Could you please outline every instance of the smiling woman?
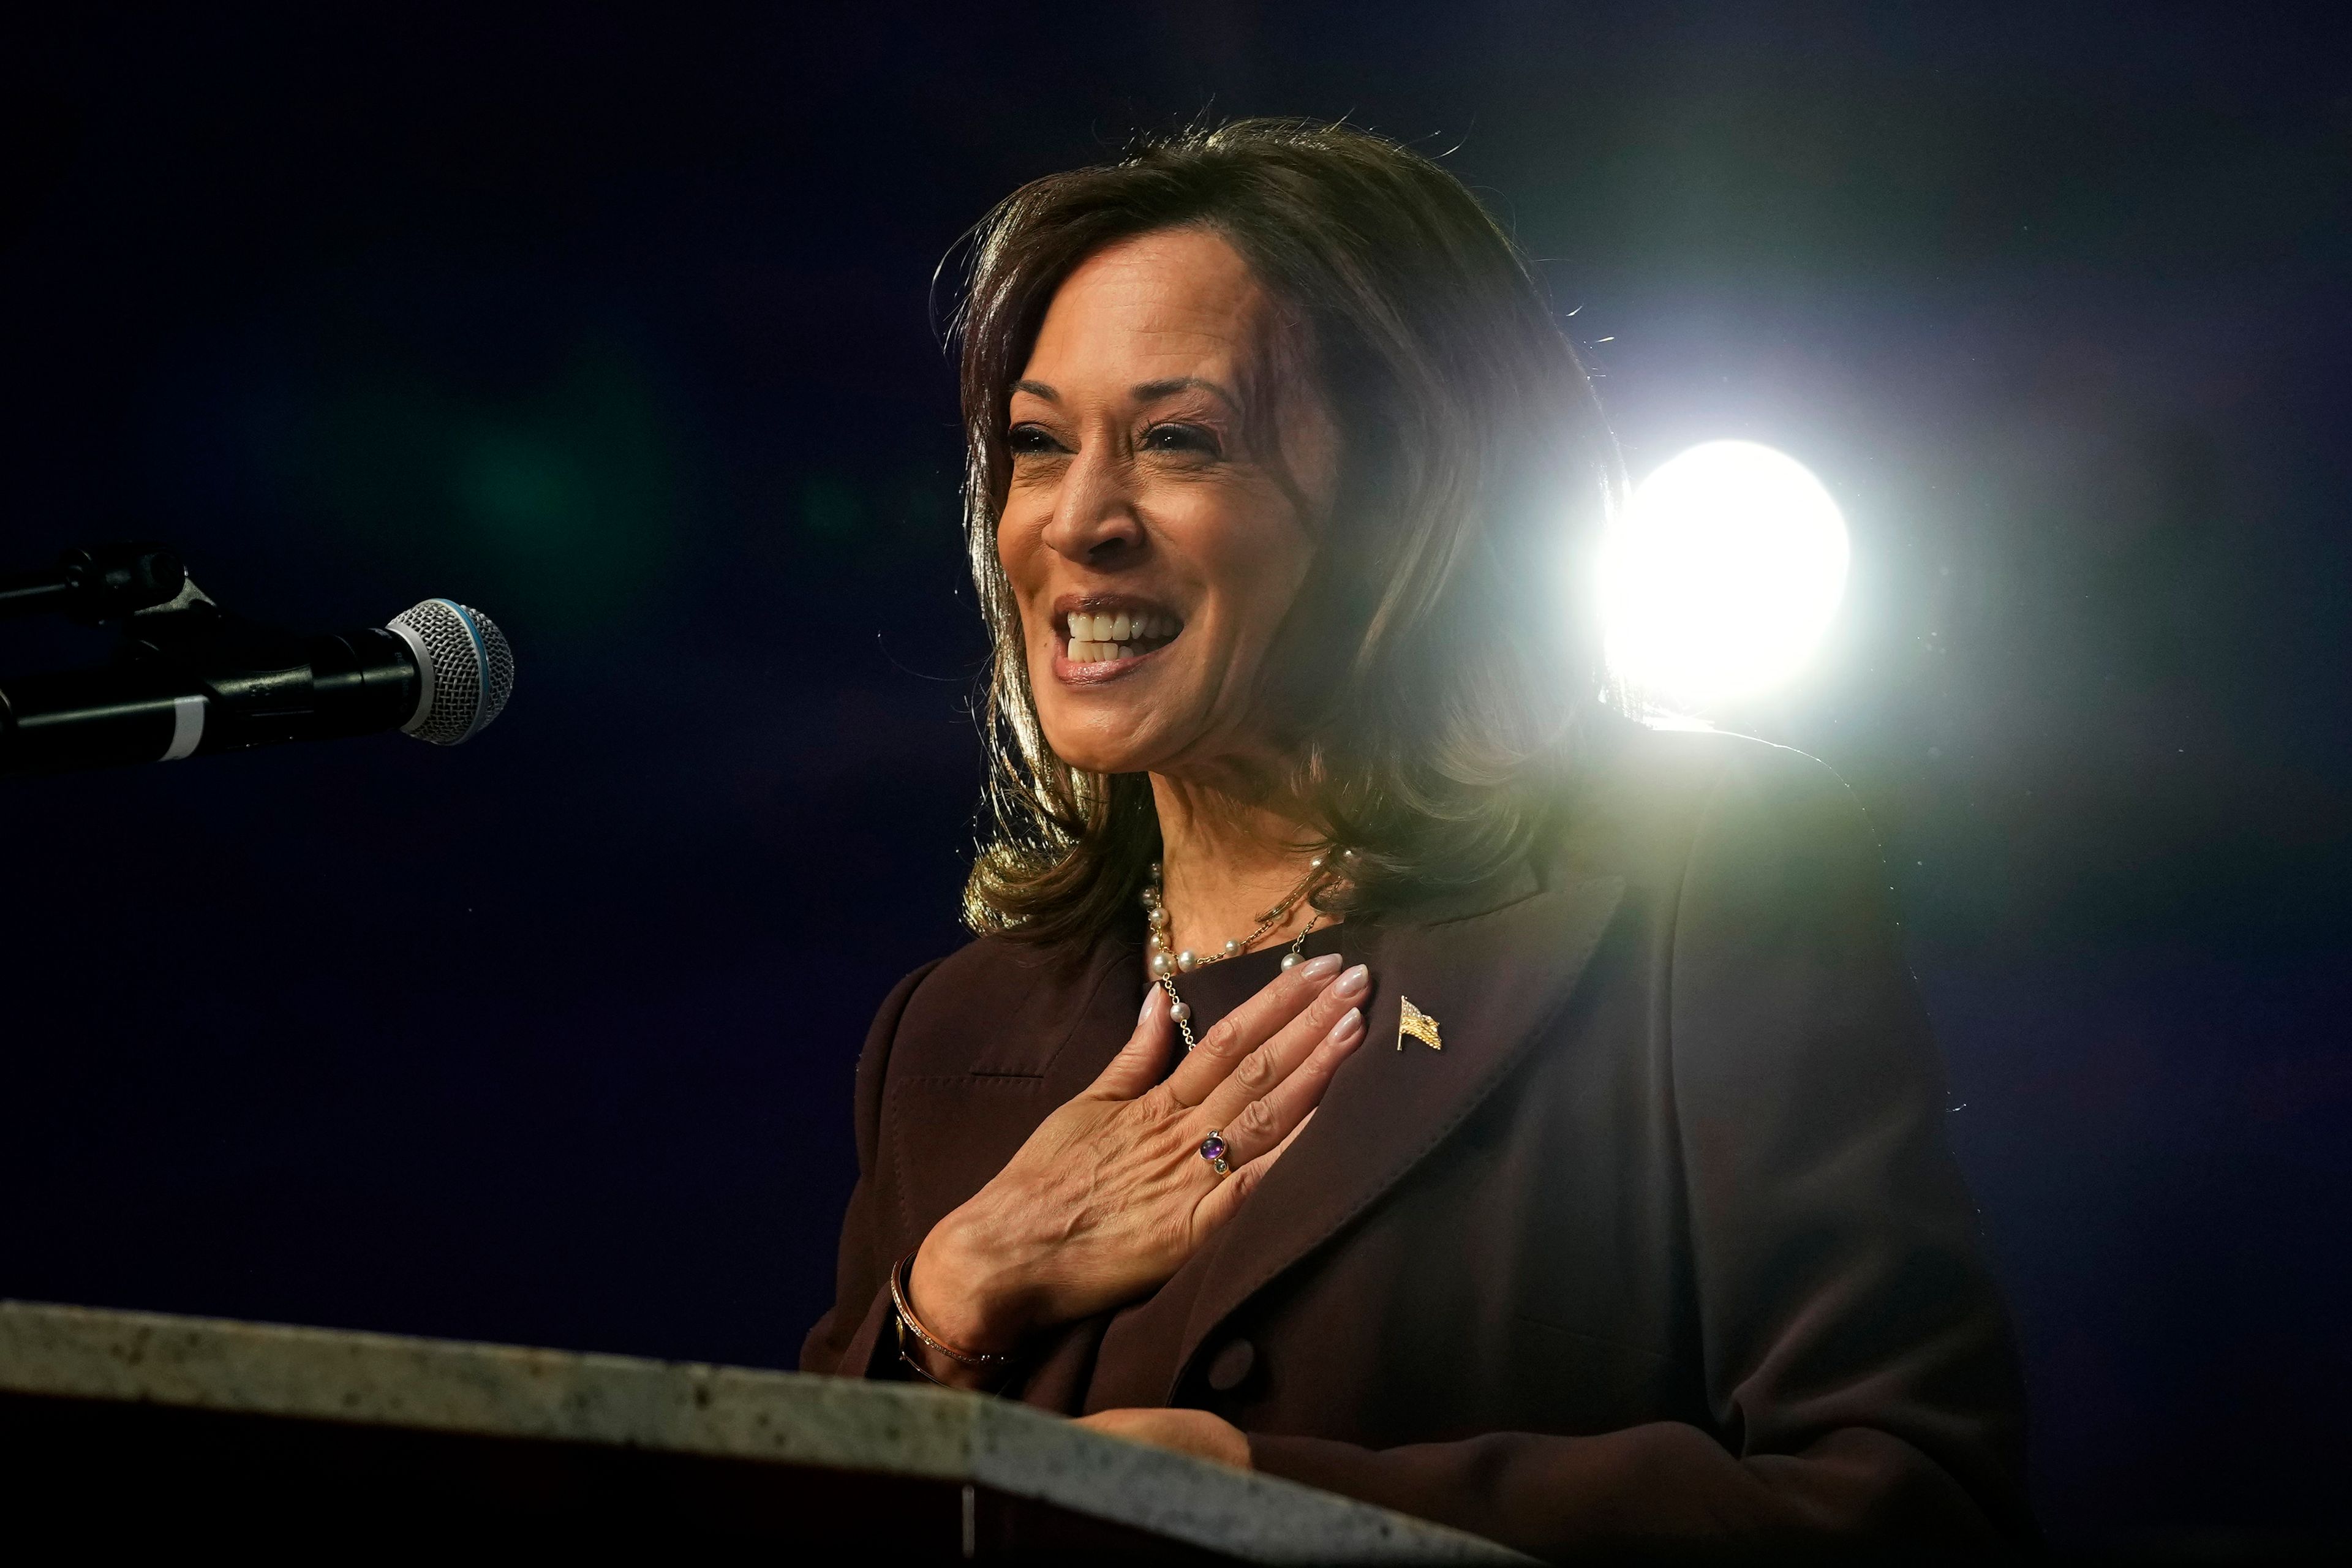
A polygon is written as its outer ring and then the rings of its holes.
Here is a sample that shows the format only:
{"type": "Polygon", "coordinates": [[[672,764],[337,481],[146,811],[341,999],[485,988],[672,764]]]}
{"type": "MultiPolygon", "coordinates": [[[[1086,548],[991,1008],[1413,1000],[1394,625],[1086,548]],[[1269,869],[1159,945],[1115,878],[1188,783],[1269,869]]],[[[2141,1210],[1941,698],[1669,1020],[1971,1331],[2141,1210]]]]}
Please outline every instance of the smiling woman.
{"type": "Polygon", "coordinates": [[[1527,267],[1466,190],[1429,161],[1341,128],[1248,121],[1027,186],[982,226],[962,325],[971,561],[993,635],[992,826],[965,900],[979,941],[908,978],[882,1006],[858,1068],[859,1180],[843,1232],[838,1300],[804,1347],[810,1371],[918,1378],[1016,1397],[1130,1437],[1307,1480],[1553,1554],[1607,1545],[1822,1541],[1988,1542],[2031,1532],[2020,1487],[2020,1400],[2006,1322],[1976,1252],[1970,1204],[1942,1141],[1938,1066],[1895,936],[1874,842],[1843,786],[1811,759],[1728,736],[1651,732],[1603,706],[1594,639],[1559,581],[1588,565],[1615,476],[1600,412],[1527,267]]]}
{"type": "MultiPolygon", "coordinates": [[[[970,883],[966,912],[975,928],[1047,946],[1093,933],[1131,904],[1175,808],[1171,780],[1216,774],[1216,800],[1286,794],[1293,860],[1339,843],[1357,852],[1349,879],[1319,890],[1317,902],[1366,912],[1482,879],[1525,851],[1555,804],[1560,770],[1602,679],[1598,633],[1558,586],[1570,557],[1595,546],[1618,477],[1613,447],[1589,384],[1521,259],[1458,181],[1376,138],[1327,128],[1253,122],[1036,183],[1007,199],[980,229],[962,321],[971,559],[997,643],[991,689],[997,832],[970,883]],[[1148,679],[1118,691],[1052,666],[1040,642],[1073,611],[1118,610],[1121,595],[1188,599],[1145,605],[1186,626],[1148,679]],[[1119,763],[1073,754],[1055,722],[1121,739],[1119,763]],[[1171,769],[1146,753],[1181,741],[1187,755],[1171,769]]],[[[1201,891],[1180,889],[1179,915],[1201,909],[1201,891]]]]}
{"type": "Polygon", "coordinates": [[[1146,235],[1110,247],[1080,263],[1055,295],[1008,406],[1012,471],[996,528],[997,551],[1026,634],[1024,668],[1049,672],[1031,691],[1058,755],[1072,767],[1095,773],[1168,773],[1175,752],[1246,746],[1256,673],[1312,557],[1314,533],[1329,501],[1330,435],[1317,408],[1294,408],[1291,427],[1253,443],[1238,391],[1269,304],[1243,261],[1219,236],[1197,230],[1146,235]],[[1306,489],[1280,479],[1286,452],[1313,469],[1306,489]]]}

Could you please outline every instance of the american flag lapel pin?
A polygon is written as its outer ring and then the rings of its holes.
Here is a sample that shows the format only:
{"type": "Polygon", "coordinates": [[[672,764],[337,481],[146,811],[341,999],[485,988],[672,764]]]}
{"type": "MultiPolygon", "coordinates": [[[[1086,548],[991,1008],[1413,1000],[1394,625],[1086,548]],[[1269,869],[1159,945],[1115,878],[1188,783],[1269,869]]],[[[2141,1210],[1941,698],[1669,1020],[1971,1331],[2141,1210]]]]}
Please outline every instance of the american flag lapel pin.
{"type": "Polygon", "coordinates": [[[1435,1050],[1443,1050],[1438,1023],[1434,1017],[1420,1010],[1407,998],[1400,996],[1401,1008],[1396,1049],[1401,1051],[1407,1036],[1416,1039],[1435,1050]]]}

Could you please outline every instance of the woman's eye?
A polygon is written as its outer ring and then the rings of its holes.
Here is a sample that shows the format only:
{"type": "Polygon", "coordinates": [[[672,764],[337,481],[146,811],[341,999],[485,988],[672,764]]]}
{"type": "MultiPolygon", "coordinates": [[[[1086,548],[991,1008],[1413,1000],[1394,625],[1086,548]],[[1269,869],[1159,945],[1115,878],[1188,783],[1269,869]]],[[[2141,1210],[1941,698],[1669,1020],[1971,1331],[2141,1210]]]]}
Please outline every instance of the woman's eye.
{"type": "Polygon", "coordinates": [[[1058,445],[1051,434],[1041,426],[1032,424],[1013,426],[1007,433],[1007,445],[1010,451],[1016,456],[1049,453],[1058,449],[1058,445]]]}
{"type": "Polygon", "coordinates": [[[1213,432],[1195,425],[1167,423],[1152,426],[1146,432],[1143,444],[1146,449],[1216,456],[1221,452],[1220,444],[1213,432]]]}

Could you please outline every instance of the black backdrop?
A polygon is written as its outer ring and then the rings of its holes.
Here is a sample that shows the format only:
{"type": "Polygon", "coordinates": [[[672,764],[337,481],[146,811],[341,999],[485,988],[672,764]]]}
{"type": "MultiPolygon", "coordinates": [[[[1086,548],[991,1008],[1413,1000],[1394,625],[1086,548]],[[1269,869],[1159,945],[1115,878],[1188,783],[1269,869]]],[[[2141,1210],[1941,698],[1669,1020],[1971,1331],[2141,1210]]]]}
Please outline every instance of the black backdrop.
{"type": "MultiPolygon", "coordinates": [[[[86,9],[0,46],[0,565],[99,537],[168,537],[233,607],[317,628],[372,623],[431,593],[482,605],[514,637],[521,683],[508,717],[454,754],[389,738],[0,786],[0,1294],[781,1364],[827,1296],[830,1236],[851,1175],[845,1095],[864,1019],[891,980],[948,944],[979,763],[964,707],[980,646],[954,533],[955,418],[931,277],[959,231],[1013,184],[1200,112],[1342,114],[1445,154],[1543,262],[1638,472],[1696,438],[1750,436],[1810,463],[1845,504],[1857,545],[1849,607],[1815,678],[1739,723],[1827,757],[1877,817],[1954,1079],[1951,1124],[2028,1345],[2042,1503],[2062,1539],[2332,1527],[2347,1460],[2352,1056],[2347,1054],[2347,440],[2352,58],[2321,17],[2284,8],[1208,4],[898,10],[891,7],[86,9]]],[[[0,671],[98,657],[85,633],[0,626],[0,671]]]]}

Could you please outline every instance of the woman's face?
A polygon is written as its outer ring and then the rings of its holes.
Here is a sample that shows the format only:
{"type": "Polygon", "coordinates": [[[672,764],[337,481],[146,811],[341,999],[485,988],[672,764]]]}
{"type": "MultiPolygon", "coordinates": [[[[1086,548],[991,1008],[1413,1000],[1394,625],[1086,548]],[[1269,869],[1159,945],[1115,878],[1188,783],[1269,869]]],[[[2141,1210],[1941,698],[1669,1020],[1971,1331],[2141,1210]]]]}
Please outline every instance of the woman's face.
{"type": "Polygon", "coordinates": [[[1333,487],[1337,447],[1318,397],[1303,385],[1279,386],[1262,359],[1271,301],[1232,246],[1207,231],[1178,229],[1138,237],[1101,250],[1076,268],[1053,298],[1009,406],[1010,482],[996,540],[1018,605],[1031,682],[1046,742],[1067,764],[1096,773],[1212,773],[1264,750],[1262,716],[1253,711],[1265,659],[1311,561],[1317,528],[1333,487]],[[1276,398],[1274,408],[1250,406],[1250,396],[1276,398]]]}

